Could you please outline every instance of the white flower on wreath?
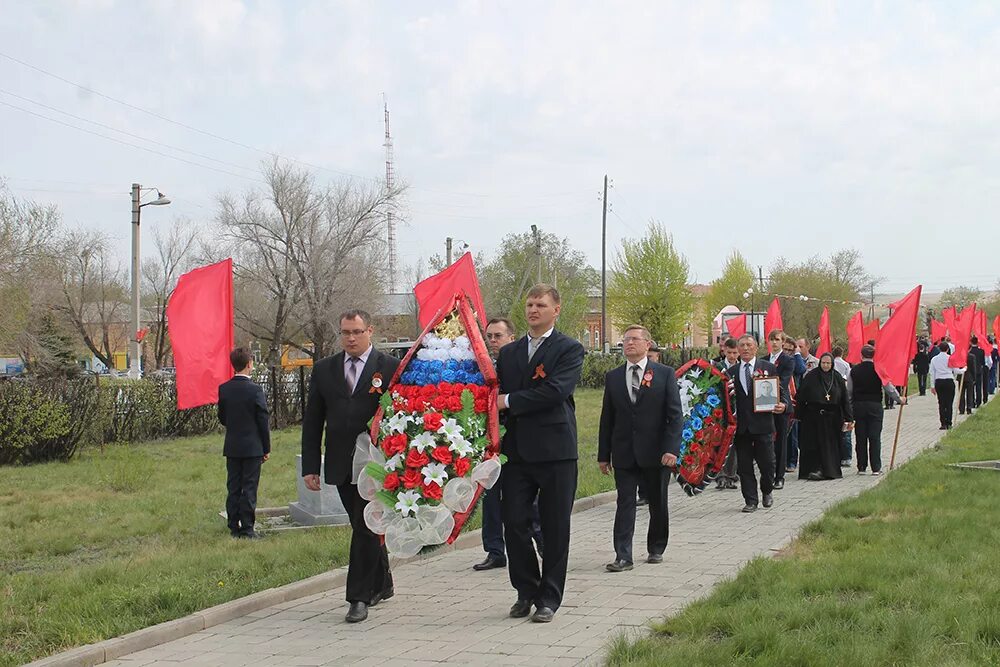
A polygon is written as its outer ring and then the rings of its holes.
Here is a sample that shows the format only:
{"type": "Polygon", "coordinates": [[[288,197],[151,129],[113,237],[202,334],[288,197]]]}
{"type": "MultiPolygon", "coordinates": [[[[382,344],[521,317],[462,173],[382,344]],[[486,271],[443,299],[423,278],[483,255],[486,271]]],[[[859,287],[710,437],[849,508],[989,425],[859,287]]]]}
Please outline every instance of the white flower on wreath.
{"type": "Polygon", "coordinates": [[[435,483],[439,486],[443,487],[448,477],[446,470],[446,465],[441,463],[430,463],[420,470],[424,477],[424,483],[427,484],[435,483]]]}
{"type": "Polygon", "coordinates": [[[398,469],[403,463],[404,459],[401,453],[398,453],[386,461],[384,465],[384,469],[388,472],[392,472],[398,469]]]}
{"type": "Polygon", "coordinates": [[[415,490],[409,490],[400,493],[397,497],[397,502],[394,508],[399,511],[403,517],[413,514],[415,515],[419,507],[418,502],[421,498],[421,494],[415,490]]]}
{"type": "Polygon", "coordinates": [[[410,449],[416,449],[423,454],[428,449],[432,449],[437,445],[434,436],[430,433],[426,431],[423,431],[410,441],[410,449]]]}
{"type": "Polygon", "coordinates": [[[471,443],[462,437],[458,437],[451,441],[451,444],[448,449],[462,457],[465,457],[474,452],[474,449],[471,443]]]}
{"type": "Polygon", "coordinates": [[[449,418],[444,421],[437,431],[437,433],[445,436],[448,440],[453,442],[455,438],[462,436],[463,430],[454,418],[449,418]]]}
{"type": "Polygon", "coordinates": [[[389,431],[393,433],[404,433],[408,425],[415,421],[413,416],[407,413],[401,412],[393,414],[388,420],[387,419],[389,431]]]}
{"type": "Polygon", "coordinates": [[[688,371],[687,375],[691,377],[692,379],[696,379],[700,377],[702,373],[702,368],[695,368],[688,371]]]}

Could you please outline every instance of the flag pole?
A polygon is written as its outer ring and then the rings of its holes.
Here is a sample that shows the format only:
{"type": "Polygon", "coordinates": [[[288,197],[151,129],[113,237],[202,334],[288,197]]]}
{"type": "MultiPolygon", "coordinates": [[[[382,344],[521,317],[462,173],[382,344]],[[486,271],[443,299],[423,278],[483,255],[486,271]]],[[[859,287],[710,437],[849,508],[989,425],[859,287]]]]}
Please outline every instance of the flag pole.
{"type": "MultiPolygon", "coordinates": [[[[897,417],[897,422],[892,449],[889,470],[893,470],[897,449],[903,411],[905,407],[906,403],[901,403],[897,417]]],[[[904,389],[903,398],[908,400],[908,382],[904,389]]]]}
{"type": "MultiPolygon", "coordinates": [[[[958,388],[956,395],[958,401],[958,405],[961,405],[961,402],[964,389],[963,386],[966,373],[962,373],[959,379],[958,388]]],[[[957,406],[953,406],[953,413],[956,407],[957,406]]]]}

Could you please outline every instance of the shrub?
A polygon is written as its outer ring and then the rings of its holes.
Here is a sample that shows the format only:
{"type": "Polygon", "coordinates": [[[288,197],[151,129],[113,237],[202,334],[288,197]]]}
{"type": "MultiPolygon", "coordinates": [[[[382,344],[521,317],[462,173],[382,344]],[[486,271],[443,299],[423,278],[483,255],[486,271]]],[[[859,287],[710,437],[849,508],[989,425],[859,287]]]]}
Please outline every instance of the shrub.
{"type": "Polygon", "coordinates": [[[78,445],[80,438],[72,423],[72,409],[57,396],[52,393],[47,386],[30,384],[21,380],[0,380],[0,464],[25,463],[34,461],[65,460],[70,458],[78,445]]]}

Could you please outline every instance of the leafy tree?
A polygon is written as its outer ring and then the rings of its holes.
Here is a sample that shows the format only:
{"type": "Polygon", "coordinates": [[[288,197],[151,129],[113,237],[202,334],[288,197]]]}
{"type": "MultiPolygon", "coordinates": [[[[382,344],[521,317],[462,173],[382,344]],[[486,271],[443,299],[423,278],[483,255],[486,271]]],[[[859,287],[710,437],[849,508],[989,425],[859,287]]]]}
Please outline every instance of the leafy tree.
{"type": "Polygon", "coordinates": [[[49,377],[69,377],[75,375],[79,372],[79,367],[76,363],[73,340],[61,327],[56,317],[50,312],[43,314],[38,323],[34,338],[36,343],[30,368],[33,373],[49,377]]]}
{"type": "Polygon", "coordinates": [[[706,318],[705,331],[711,331],[712,321],[725,305],[735,305],[742,308],[750,304],[745,304],[743,295],[747,288],[755,284],[755,277],[752,267],[739,251],[734,249],[727,259],[721,276],[710,283],[708,293],[704,296],[706,318]]]}
{"type": "Polygon", "coordinates": [[[982,301],[983,293],[980,289],[963,285],[945,290],[942,294],[938,304],[938,309],[941,310],[953,306],[959,311],[971,303],[976,302],[978,305],[982,301]]]}
{"type": "Polygon", "coordinates": [[[615,325],[622,329],[633,323],[640,323],[649,330],[654,340],[659,344],[676,342],[682,338],[692,314],[694,300],[688,287],[689,265],[684,255],[675,249],[671,236],[661,224],[651,221],[644,237],[636,240],[624,239],[621,249],[613,261],[608,288],[608,308],[615,325]]]}
{"type": "MultiPolygon", "coordinates": [[[[476,259],[485,306],[488,316],[501,316],[511,318],[519,332],[526,331],[527,326],[524,314],[524,301],[529,288],[537,282],[539,262],[533,235],[529,232],[508,234],[502,239],[498,252],[488,262],[482,263],[476,259]]],[[[568,238],[560,238],[553,234],[541,232],[541,252],[542,258],[541,279],[556,286],[560,293],[562,305],[558,328],[568,335],[578,339],[584,328],[589,305],[588,292],[599,284],[599,273],[587,264],[585,255],[572,247],[568,238]]]]}

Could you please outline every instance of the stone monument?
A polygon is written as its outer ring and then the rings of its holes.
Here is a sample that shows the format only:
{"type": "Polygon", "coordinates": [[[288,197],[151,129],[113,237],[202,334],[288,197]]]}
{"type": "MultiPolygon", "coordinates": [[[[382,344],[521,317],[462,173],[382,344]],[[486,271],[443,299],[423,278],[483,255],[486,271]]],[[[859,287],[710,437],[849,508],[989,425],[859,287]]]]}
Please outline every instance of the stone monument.
{"type": "MultiPolygon", "coordinates": [[[[321,473],[321,491],[312,491],[306,488],[302,475],[302,466],[301,455],[297,455],[296,459],[298,500],[289,504],[289,513],[293,521],[304,526],[349,524],[349,518],[339,496],[336,486],[326,484],[321,473]]],[[[321,458],[320,470],[323,471],[323,462],[321,458]]]]}

